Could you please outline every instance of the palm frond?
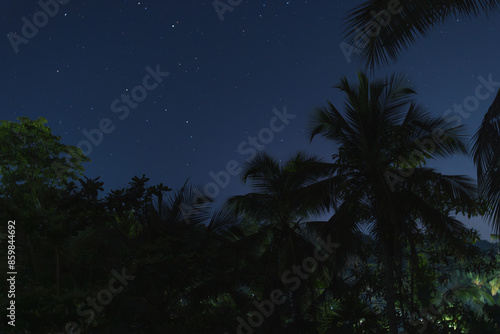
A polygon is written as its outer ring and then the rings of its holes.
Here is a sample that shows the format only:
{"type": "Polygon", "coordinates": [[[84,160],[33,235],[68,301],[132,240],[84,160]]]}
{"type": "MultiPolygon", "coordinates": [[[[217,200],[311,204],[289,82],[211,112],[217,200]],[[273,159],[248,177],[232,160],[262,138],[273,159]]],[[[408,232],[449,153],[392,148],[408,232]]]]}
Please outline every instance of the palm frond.
{"type": "Polygon", "coordinates": [[[474,142],[472,149],[473,157],[477,170],[477,176],[481,194],[487,199],[491,207],[487,214],[490,223],[499,234],[500,232],[500,90],[487,112],[480,127],[473,138],[474,142]]]}
{"type": "Polygon", "coordinates": [[[424,37],[438,25],[451,18],[458,18],[462,19],[483,14],[489,15],[500,8],[500,1],[496,0],[422,0],[418,1],[406,0],[395,1],[391,0],[369,0],[348,12],[344,26],[344,34],[347,45],[343,47],[353,54],[353,58],[361,60],[371,69],[397,61],[401,53],[414,44],[419,38],[424,37]]]}

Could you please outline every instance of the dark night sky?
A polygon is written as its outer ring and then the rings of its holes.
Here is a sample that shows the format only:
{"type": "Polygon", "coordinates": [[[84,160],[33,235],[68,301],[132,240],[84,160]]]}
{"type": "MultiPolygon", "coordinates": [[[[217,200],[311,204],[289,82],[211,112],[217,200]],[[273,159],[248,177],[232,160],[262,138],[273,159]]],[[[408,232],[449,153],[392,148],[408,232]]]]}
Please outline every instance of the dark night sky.
{"type": "MultiPolygon", "coordinates": [[[[340,47],[342,40],[342,19],[346,12],[362,1],[262,1],[243,1],[220,20],[211,1],[127,0],[85,1],[72,0],[60,6],[59,11],[15,52],[7,34],[12,32],[22,35],[23,16],[31,23],[41,8],[37,1],[11,0],[0,3],[2,38],[0,42],[1,119],[14,121],[17,116],[46,117],[54,133],[61,136],[64,143],[74,145],[87,139],[82,131],[96,129],[102,119],[110,119],[112,131],[103,135],[101,144],[90,146],[89,155],[93,162],[84,165],[88,177],[101,176],[107,190],[124,187],[132,176],[145,174],[152,179],[150,184],[163,183],[177,190],[189,177],[193,183],[203,186],[212,181],[210,173],[225,170],[228,161],[244,162],[251,146],[248,137],[261,133],[269,143],[261,143],[269,153],[285,160],[298,150],[316,153],[327,159],[336,151],[333,145],[319,138],[310,143],[304,132],[311,109],[329,99],[341,109],[343,103],[342,95],[332,88],[343,75],[354,81],[360,65],[356,62],[348,63],[340,47]],[[143,83],[148,67],[170,73],[161,84],[147,92],[147,96],[125,117],[124,109],[114,113],[111,104],[143,83]],[[274,124],[281,131],[266,135],[275,111],[284,112],[294,116],[283,129],[279,120],[274,124]]],[[[442,115],[455,104],[462,104],[471,96],[475,96],[480,76],[500,82],[498,67],[500,55],[498,14],[486,19],[454,20],[438,28],[403,55],[398,63],[376,72],[378,77],[394,71],[407,73],[418,93],[417,99],[428,107],[435,116],[442,115]]],[[[469,157],[435,161],[432,165],[447,173],[475,175],[469,157]]],[[[493,99],[493,94],[460,117],[472,136],[493,99]]],[[[217,187],[219,204],[228,196],[247,192],[237,176],[231,176],[227,187],[217,187]]],[[[489,239],[490,228],[478,218],[467,225],[479,229],[483,237],[489,239]]],[[[115,107],[124,107],[126,103],[118,102],[115,107]]],[[[452,110],[448,117],[459,115],[452,110]]],[[[151,78],[147,83],[156,86],[151,78]]]]}

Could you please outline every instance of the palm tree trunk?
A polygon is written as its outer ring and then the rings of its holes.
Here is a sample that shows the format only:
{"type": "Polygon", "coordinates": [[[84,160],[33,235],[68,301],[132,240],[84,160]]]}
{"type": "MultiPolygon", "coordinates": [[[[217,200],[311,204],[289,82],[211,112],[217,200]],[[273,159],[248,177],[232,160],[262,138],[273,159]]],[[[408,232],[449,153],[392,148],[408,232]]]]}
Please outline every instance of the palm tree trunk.
{"type": "Polygon", "coordinates": [[[27,236],[26,238],[30,255],[31,260],[33,268],[35,281],[38,281],[39,275],[39,271],[35,256],[34,248],[33,243],[30,236],[27,236]]]}
{"type": "Polygon", "coordinates": [[[403,328],[405,328],[405,324],[404,320],[406,317],[404,303],[404,290],[403,283],[404,279],[403,274],[404,276],[403,267],[403,252],[401,252],[399,261],[397,269],[398,271],[398,276],[399,300],[399,306],[400,304],[401,313],[403,321],[403,328]]]}
{"type": "Polygon", "coordinates": [[[410,240],[411,253],[410,258],[410,272],[411,290],[410,297],[411,295],[410,308],[410,315],[415,313],[416,311],[414,299],[415,285],[415,275],[416,271],[418,268],[418,261],[417,254],[414,241],[410,240]]]}
{"type": "Polygon", "coordinates": [[[386,312],[389,324],[389,334],[398,334],[398,323],[395,306],[396,296],[395,286],[394,265],[394,261],[392,251],[391,253],[389,242],[385,241],[383,246],[384,256],[385,278],[385,287],[386,301],[387,305],[386,312]]]}
{"type": "Polygon", "coordinates": [[[56,263],[56,295],[59,296],[60,294],[60,259],[59,252],[57,247],[54,247],[55,251],[56,263]]]}

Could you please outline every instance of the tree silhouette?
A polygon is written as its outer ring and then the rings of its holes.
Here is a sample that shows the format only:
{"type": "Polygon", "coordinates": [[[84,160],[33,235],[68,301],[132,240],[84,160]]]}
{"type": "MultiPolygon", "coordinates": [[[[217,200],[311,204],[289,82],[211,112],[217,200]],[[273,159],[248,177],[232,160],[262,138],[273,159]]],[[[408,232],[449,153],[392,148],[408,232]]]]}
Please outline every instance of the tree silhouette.
{"type": "MultiPolygon", "coordinates": [[[[395,1],[379,0],[367,1],[353,9],[348,13],[345,25],[345,31],[346,43],[343,47],[350,57],[361,60],[367,66],[372,69],[398,60],[402,52],[415,43],[419,37],[424,37],[438,25],[453,18],[466,18],[484,15],[488,16],[497,12],[500,7],[500,2],[485,0],[424,0],[420,1],[404,0],[395,1]],[[401,6],[394,6],[395,2],[401,6]]],[[[500,234],[500,144],[500,131],[498,125],[500,114],[500,89],[495,99],[485,115],[481,125],[474,137],[473,150],[479,187],[482,196],[488,200],[491,208],[485,213],[496,232],[500,234]]]]}
{"type": "Polygon", "coordinates": [[[309,126],[311,139],[320,134],[338,146],[338,154],[334,154],[334,174],[324,192],[336,191],[340,202],[328,223],[325,232],[335,236],[335,240],[348,244],[362,224],[370,224],[370,232],[381,248],[385,270],[385,293],[387,316],[391,333],[397,333],[398,323],[396,315],[395,264],[401,248],[401,238],[417,228],[417,224],[422,224],[448,244],[460,243],[455,234],[463,230],[464,226],[439,205],[444,201],[449,201],[453,206],[474,207],[477,197],[475,185],[469,177],[443,175],[431,168],[421,167],[428,159],[447,156],[457,153],[467,154],[461,127],[453,127],[442,118],[433,118],[419,105],[412,100],[413,90],[405,85],[405,76],[394,75],[383,80],[370,82],[366,75],[359,73],[359,85],[353,87],[344,77],[338,87],[346,96],[345,110],[342,114],[331,102],[327,107],[316,108],[309,126]],[[441,130],[436,134],[435,129],[441,130]]]}
{"type": "Polygon", "coordinates": [[[318,173],[303,167],[321,162],[319,158],[302,153],[297,154],[287,162],[282,163],[264,153],[260,153],[245,166],[242,176],[244,182],[250,181],[255,192],[233,197],[228,200],[228,205],[237,212],[259,224],[258,232],[241,241],[240,247],[247,247],[256,250],[258,265],[255,270],[262,276],[257,285],[259,300],[268,299],[273,290],[280,289],[288,296],[286,302],[266,321],[265,330],[292,333],[307,333],[317,327],[317,306],[313,303],[319,292],[318,280],[312,274],[301,280],[290,285],[291,279],[287,274],[292,266],[302,264],[304,260],[314,254],[314,243],[305,235],[304,220],[324,214],[333,203],[332,192],[316,192],[313,185],[326,175],[324,171],[318,173]],[[290,320],[294,321],[289,325],[282,325],[290,320]]]}

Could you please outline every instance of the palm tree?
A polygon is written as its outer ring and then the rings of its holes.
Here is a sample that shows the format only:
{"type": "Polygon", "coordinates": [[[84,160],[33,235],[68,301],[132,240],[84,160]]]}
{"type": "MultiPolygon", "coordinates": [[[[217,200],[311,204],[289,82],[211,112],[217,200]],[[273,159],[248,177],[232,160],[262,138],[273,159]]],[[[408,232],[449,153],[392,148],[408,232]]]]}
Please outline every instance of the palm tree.
{"type": "Polygon", "coordinates": [[[452,18],[465,18],[482,14],[489,15],[500,9],[500,1],[494,0],[422,0],[418,1],[406,0],[369,0],[356,7],[348,12],[345,27],[345,34],[347,45],[351,46],[354,57],[362,61],[372,69],[381,65],[385,65],[397,60],[402,52],[414,44],[419,37],[424,37],[438,25],[452,18]]]}
{"type": "MultiPolygon", "coordinates": [[[[285,314],[292,314],[279,320],[279,314],[267,321],[276,323],[273,329],[283,332],[283,323],[289,316],[293,321],[293,325],[289,326],[294,333],[306,333],[307,319],[303,315],[307,309],[311,314],[310,308],[315,309],[310,303],[319,290],[312,277],[302,281],[296,291],[286,286],[283,281],[283,274],[294,265],[301,264],[304,259],[311,256],[314,252],[314,246],[304,233],[303,220],[326,213],[326,211],[333,203],[333,192],[316,192],[318,181],[330,172],[326,169],[319,169],[315,172],[300,166],[317,165],[322,165],[318,158],[301,153],[296,154],[291,160],[283,164],[265,153],[261,153],[246,165],[242,174],[243,182],[251,181],[255,192],[233,197],[228,200],[228,205],[238,213],[243,215],[258,224],[259,228],[257,232],[244,240],[239,248],[246,249],[257,249],[257,261],[260,267],[259,272],[264,280],[258,284],[260,296],[268,296],[273,289],[280,289],[288,294],[287,304],[281,308],[285,314]]],[[[308,327],[317,328],[316,324],[308,327]]]]}
{"type": "MultiPolygon", "coordinates": [[[[487,16],[497,12],[500,7],[500,1],[494,0],[422,0],[418,1],[404,0],[399,0],[400,7],[392,5],[396,1],[378,0],[371,0],[363,3],[349,12],[347,16],[345,34],[347,43],[343,46],[350,55],[360,60],[373,69],[378,66],[387,64],[398,59],[401,53],[415,43],[418,37],[424,37],[438,25],[452,18],[464,18],[478,16],[482,14],[487,16]],[[373,33],[366,33],[368,29],[373,33]]],[[[500,91],[485,115],[482,124],[474,137],[473,152],[474,162],[477,168],[477,175],[480,192],[490,205],[490,209],[486,214],[496,233],[500,233],[500,171],[499,167],[500,147],[500,132],[498,124],[500,117],[500,91]]]]}
{"type": "Polygon", "coordinates": [[[493,103],[488,110],[484,117],[480,127],[474,136],[473,153],[474,162],[477,168],[477,175],[481,193],[490,205],[490,209],[488,215],[496,233],[500,234],[500,139],[500,129],[499,125],[500,117],[500,89],[493,103]]]}
{"type": "Polygon", "coordinates": [[[370,233],[381,249],[385,271],[385,293],[387,318],[389,323],[390,333],[398,333],[398,322],[396,314],[395,264],[401,247],[401,238],[421,226],[435,234],[444,242],[451,244],[458,242],[456,235],[465,228],[463,224],[448,214],[450,209],[474,207],[476,195],[475,185],[468,177],[442,175],[432,168],[422,167],[426,160],[439,157],[446,157],[456,153],[467,154],[466,147],[463,141],[463,131],[461,126],[453,127],[442,118],[431,117],[424,108],[412,100],[413,90],[405,85],[407,79],[402,75],[394,75],[382,80],[370,82],[366,75],[359,73],[359,86],[353,87],[345,77],[337,88],[346,94],[345,112],[341,113],[332,103],[328,102],[328,106],[315,108],[309,128],[310,138],[321,135],[338,146],[338,153],[333,156],[334,161],[330,169],[334,171],[328,182],[324,182],[326,192],[334,190],[339,201],[334,214],[325,226],[324,232],[334,236],[340,242],[350,240],[363,224],[370,226],[370,233]]]}

